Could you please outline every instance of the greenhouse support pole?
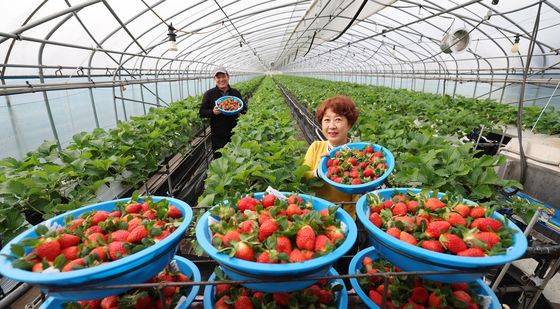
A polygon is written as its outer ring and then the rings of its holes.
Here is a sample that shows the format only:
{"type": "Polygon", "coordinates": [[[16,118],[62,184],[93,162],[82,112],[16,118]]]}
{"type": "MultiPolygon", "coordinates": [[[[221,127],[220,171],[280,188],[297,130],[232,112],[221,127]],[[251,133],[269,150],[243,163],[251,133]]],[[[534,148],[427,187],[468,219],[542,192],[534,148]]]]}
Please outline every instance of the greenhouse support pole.
{"type": "Polygon", "coordinates": [[[542,3],[540,1],[538,8],[536,17],[531,38],[529,45],[525,68],[523,74],[523,82],[521,85],[517,117],[517,131],[519,143],[519,152],[521,168],[520,175],[520,183],[523,185],[526,179],[526,174],[527,164],[522,142],[523,108],[523,104],[525,92],[527,77],[530,66],[531,60],[536,42],[536,37],[538,33],[542,3]]]}
{"type": "Polygon", "coordinates": [[[531,132],[533,132],[535,128],[541,117],[547,108],[551,100],[555,94],[557,90],[560,85],[560,81],[559,81],[554,90],[549,98],[547,102],[541,111],[533,126],[531,130],[531,132]]]}

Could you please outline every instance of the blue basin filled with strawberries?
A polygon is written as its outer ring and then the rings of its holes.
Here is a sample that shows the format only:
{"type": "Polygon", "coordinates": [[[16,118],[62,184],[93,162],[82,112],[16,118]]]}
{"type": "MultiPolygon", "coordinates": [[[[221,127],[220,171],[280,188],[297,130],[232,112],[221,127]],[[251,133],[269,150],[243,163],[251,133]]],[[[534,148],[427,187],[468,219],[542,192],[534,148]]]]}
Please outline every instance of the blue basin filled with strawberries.
{"type": "MultiPolygon", "coordinates": [[[[395,159],[392,153],[386,148],[380,145],[362,142],[355,142],[342,145],[333,149],[329,152],[331,157],[324,156],[321,160],[318,169],[318,173],[320,177],[339,191],[350,194],[362,194],[370,191],[382,184],[387,177],[391,174],[395,166],[395,159]],[[380,175],[372,176],[372,180],[364,183],[354,184],[346,184],[334,181],[330,178],[329,167],[329,159],[336,159],[335,154],[339,151],[346,150],[344,149],[359,150],[369,154],[362,154],[362,156],[371,156],[372,162],[376,162],[377,155],[383,156],[379,158],[384,159],[384,163],[373,163],[373,165],[384,164],[383,168],[384,172],[380,175]],[[372,148],[367,152],[365,151],[368,147],[372,148]]],[[[366,168],[364,164],[364,168],[357,173],[365,174],[367,169],[372,170],[376,170],[375,166],[372,168],[366,168]]],[[[367,165],[371,164],[368,162],[363,162],[367,165]]],[[[355,165],[358,163],[352,163],[355,165]]]]}
{"type": "MultiPolygon", "coordinates": [[[[175,256],[173,260],[178,269],[177,270],[184,275],[189,278],[191,282],[199,282],[201,278],[200,272],[195,264],[189,260],[179,256],[175,256]]],[[[200,286],[198,285],[194,285],[189,287],[189,291],[187,295],[180,295],[184,297],[178,305],[173,309],[185,309],[189,307],[198,293],[200,286]]],[[[64,304],[70,302],[52,297],[49,297],[40,307],[39,309],[59,309],[66,308],[64,304]]],[[[151,304],[161,300],[158,298],[154,297],[151,304]]],[[[144,307],[137,302],[135,305],[138,307],[144,307]]]]}
{"type": "MultiPolygon", "coordinates": [[[[334,304],[329,303],[329,308],[335,307],[333,308],[346,309],[348,306],[348,299],[347,290],[342,279],[334,279],[328,282],[328,284],[331,287],[335,285],[340,285],[341,289],[337,291],[332,291],[332,295],[334,298],[334,304]]],[[[204,290],[204,308],[209,309],[216,308],[216,285],[207,285],[204,290]]],[[[282,295],[277,295],[276,297],[272,297],[263,296],[263,300],[258,300],[262,304],[265,300],[268,305],[271,300],[277,300],[286,302],[289,302],[289,295],[284,294],[282,295]]],[[[337,276],[339,275],[334,268],[330,268],[327,274],[329,276],[337,276]]],[[[212,282],[217,280],[216,278],[217,276],[215,272],[209,277],[208,281],[212,282]]],[[[254,294],[255,291],[250,291],[249,294],[251,297],[255,297],[254,294]]],[[[232,301],[236,301],[233,298],[232,301]]]]}
{"type": "MultiPolygon", "coordinates": [[[[102,211],[113,212],[117,207],[117,203],[130,202],[131,198],[127,198],[90,205],[52,218],[35,227],[30,228],[12,240],[2,249],[0,257],[0,273],[10,279],[35,285],[50,296],[63,300],[75,300],[96,299],[124,292],[128,289],[109,289],[87,290],[87,287],[95,287],[125,284],[133,282],[144,282],[162,270],[171,260],[175,254],[178,243],[188,227],[192,219],[192,211],[189,205],[178,199],[154,196],[152,200],[157,207],[181,212],[173,214],[180,218],[172,220],[176,225],[173,232],[164,238],[140,250],[141,247],[135,247],[139,252],[132,252],[119,258],[121,253],[116,254],[115,259],[109,262],[90,267],[60,272],[58,270],[41,272],[35,272],[14,267],[12,263],[16,257],[11,249],[14,244],[15,252],[22,251],[28,256],[31,252],[31,248],[27,246],[16,248],[23,239],[38,238],[37,232],[56,225],[65,226],[65,217],[76,219],[81,215],[94,211],[102,211]],[[165,205],[168,201],[169,205],[165,205]]],[[[107,256],[112,255],[109,249],[102,249],[107,251],[107,256]]],[[[127,215],[127,219],[132,219],[133,215],[127,215]]],[[[140,198],[139,203],[145,201],[140,198]]]]}
{"type": "MultiPolygon", "coordinates": [[[[211,214],[211,210],[205,213],[197,223],[196,232],[197,241],[207,254],[221,265],[226,275],[233,280],[245,280],[274,279],[274,283],[248,283],[243,286],[259,291],[268,292],[288,292],[298,290],[313,284],[314,280],[304,281],[281,282],[283,278],[306,277],[313,277],[326,275],[329,271],[331,265],[350,249],[356,240],[357,234],[356,224],[347,212],[339,208],[329,216],[341,222],[341,226],[345,226],[346,231],[343,240],[338,240],[338,246],[327,254],[299,262],[294,262],[282,264],[278,263],[258,263],[256,258],[250,259],[237,258],[233,254],[229,255],[223,252],[213,245],[212,235],[209,226],[210,222],[217,224],[217,220],[211,214]]],[[[334,206],[331,202],[304,194],[297,194],[303,199],[303,203],[310,202],[315,211],[326,210],[334,206]]],[[[255,193],[254,198],[260,202],[264,200],[263,193],[255,193]]],[[[278,215],[273,218],[280,223],[282,217],[278,215]]],[[[293,193],[282,192],[287,196],[293,193]]],[[[230,208],[237,209],[236,204],[230,208]]],[[[218,205],[212,209],[218,209],[218,205]]],[[[296,249],[295,244],[292,253],[296,249]]]]}
{"type": "MultiPolygon", "coordinates": [[[[504,221],[503,216],[496,212],[485,216],[506,222],[503,227],[509,229],[510,245],[505,246],[499,254],[493,255],[491,250],[486,251],[474,248],[481,243],[473,239],[473,233],[478,231],[461,232],[464,238],[470,241],[464,241],[466,248],[461,246],[462,252],[452,254],[444,252],[450,252],[455,246],[455,242],[451,242],[451,231],[457,232],[460,228],[456,226],[445,233],[440,230],[439,238],[432,240],[425,236],[430,225],[427,221],[426,231],[420,233],[424,223],[416,216],[413,222],[422,224],[401,225],[400,237],[388,235],[389,227],[386,232],[371,221],[372,219],[381,226],[386,223],[381,218],[387,216],[373,214],[367,199],[370,194],[382,201],[392,199],[395,195],[404,196],[409,192],[408,196],[417,195],[422,191],[419,189],[396,188],[390,189],[377,190],[362,196],[357,202],[356,211],[357,216],[367,230],[371,242],[377,249],[380,255],[405,271],[455,271],[464,273],[424,275],[422,277],[433,281],[450,282],[471,282],[481,277],[493,267],[502,265],[520,258],[527,249],[527,241],[521,230],[510,221],[504,221]],[[428,240],[439,247],[438,243],[448,245],[443,247],[443,252],[438,252],[433,249],[424,249],[428,240]],[[411,234],[420,235],[421,239],[411,239],[408,243],[400,239],[409,239],[411,234]],[[417,241],[417,245],[411,244],[417,241]]],[[[391,232],[399,233],[397,221],[402,221],[403,217],[409,217],[411,210],[403,210],[407,215],[400,214],[393,217],[393,227],[391,232]]],[[[466,209],[474,209],[475,202],[464,199],[460,201],[450,201],[449,204],[458,207],[454,204],[468,205],[466,209]]],[[[430,212],[430,216],[445,216],[447,209],[443,208],[430,212]]],[[[391,212],[398,212],[396,204],[381,210],[387,215],[391,216],[391,212]]],[[[432,192],[423,191],[424,195],[432,197],[432,192]]],[[[444,194],[440,192],[437,196],[438,199],[444,198],[444,194]]],[[[449,219],[439,219],[433,221],[445,221],[449,219]]],[[[421,203],[417,207],[425,209],[421,203]]],[[[497,234],[487,230],[487,234],[497,234]]],[[[471,222],[470,230],[474,223],[476,219],[471,222]]],[[[463,231],[470,228],[464,227],[463,231]]]]}
{"type": "MultiPolygon", "coordinates": [[[[379,291],[371,287],[377,284],[383,285],[383,281],[381,277],[376,277],[380,279],[371,286],[360,285],[360,279],[351,277],[350,282],[354,290],[360,298],[364,305],[372,309],[379,309],[382,303],[381,299],[383,290],[379,291]],[[377,304],[373,301],[376,300],[377,304]]],[[[498,309],[502,309],[499,301],[495,294],[480,278],[469,283],[469,287],[477,294],[483,298],[478,306],[479,308],[498,309]]],[[[348,273],[350,275],[366,273],[364,263],[365,257],[369,258],[374,262],[380,262],[380,255],[376,248],[372,246],[361,251],[353,257],[350,263],[348,273]]],[[[435,291],[428,289],[427,290],[430,295],[419,296],[427,303],[423,304],[425,308],[432,307],[440,307],[434,305],[438,298],[446,297],[451,303],[455,301],[452,295],[451,289],[447,290],[448,296],[443,296],[438,294],[434,296],[435,291]],[[432,306],[428,305],[432,302],[432,306]],[[428,296],[427,301],[425,296],[428,296]]],[[[412,291],[408,289],[409,295],[404,295],[411,300],[412,291]]],[[[440,287],[439,289],[444,295],[446,290],[440,287]]],[[[424,282],[421,287],[425,288],[428,283],[424,282]]],[[[370,280],[363,278],[361,282],[363,283],[370,280]]],[[[461,307],[460,303],[457,307],[461,307]]],[[[452,284],[453,290],[455,288],[452,284]]],[[[369,282],[365,284],[371,284],[369,282]]]]}

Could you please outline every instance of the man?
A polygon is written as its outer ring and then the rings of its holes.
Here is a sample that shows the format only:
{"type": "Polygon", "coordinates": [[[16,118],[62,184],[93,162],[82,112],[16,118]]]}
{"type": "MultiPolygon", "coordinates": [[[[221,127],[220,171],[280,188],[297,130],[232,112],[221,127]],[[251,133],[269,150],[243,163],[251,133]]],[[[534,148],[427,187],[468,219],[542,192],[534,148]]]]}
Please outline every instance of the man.
{"type": "MultiPolygon", "coordinates": [[[[224,147],[227,143],[231,141],[232,130],[236,125],[239,114],[233,115],[223,115],[215,104],[216,100],[223,96],[234,96],[241,98],[240,92],[229,85],[229,75],[226,69],[222,67],[218,67],[214,72],[213,76],[216,86],[215,88],[210,89],[204,93],[201,106],[200,107],[200,116],[206,118],[210,118],[212,149],[213,150],[215,159],[220,158],[222,154],[215,152],[219,149],[224,147]]],[[[241,111],[244,115],[247,111],[247,104],[244,100],[244,105],[241,111]]]]}

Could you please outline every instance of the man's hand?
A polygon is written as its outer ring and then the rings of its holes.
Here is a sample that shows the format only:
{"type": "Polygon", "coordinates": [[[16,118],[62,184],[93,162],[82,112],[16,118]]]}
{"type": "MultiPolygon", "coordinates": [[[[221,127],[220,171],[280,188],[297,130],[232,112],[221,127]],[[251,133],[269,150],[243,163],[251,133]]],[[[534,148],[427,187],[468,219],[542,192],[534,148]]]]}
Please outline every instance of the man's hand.
{"type": "Polygon", "coordinates": [[[213,110],[213,114],[216,115],[222,114],[221,113],[221,112],[217,106],[214,106],[213,110]]]}

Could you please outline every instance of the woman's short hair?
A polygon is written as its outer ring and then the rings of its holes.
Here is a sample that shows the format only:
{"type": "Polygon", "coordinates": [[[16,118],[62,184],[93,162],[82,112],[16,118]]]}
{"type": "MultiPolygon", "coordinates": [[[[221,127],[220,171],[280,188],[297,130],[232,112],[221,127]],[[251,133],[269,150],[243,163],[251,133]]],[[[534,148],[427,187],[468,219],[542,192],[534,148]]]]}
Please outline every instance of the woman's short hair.
{"type": "Polygon", "coordinates": [[[340,95],[338,95],[328,98],[321,103],[316,112],[316,117],[320,124],[321,123],[325,113],[329,108],[335,113],[346,117],[351,127],[357,120],[359,113],[355,104],[349,97],[340,95]]]}

